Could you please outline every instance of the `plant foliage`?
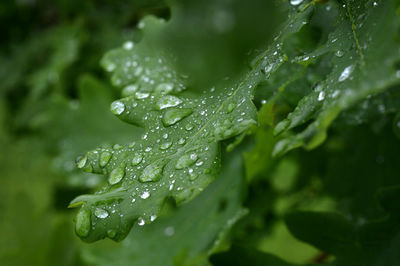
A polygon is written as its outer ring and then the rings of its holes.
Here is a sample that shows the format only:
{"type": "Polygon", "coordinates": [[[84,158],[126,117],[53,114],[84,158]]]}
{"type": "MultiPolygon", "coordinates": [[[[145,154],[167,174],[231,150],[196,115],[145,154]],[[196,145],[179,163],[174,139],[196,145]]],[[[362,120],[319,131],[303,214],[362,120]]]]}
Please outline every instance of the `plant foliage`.
{"type": "Polygon", "coordinates": [[[0,78],[0,143],[3,147],[0,162],[1,228],[0,264],[9,265],[293,265],[400,265],[399,216],[400,82],[400,3],[396,0],[332,0],[220,1],[114,1],[10,1],[0,3],[0,27],[7,41],[0,44],[0,78]]]}

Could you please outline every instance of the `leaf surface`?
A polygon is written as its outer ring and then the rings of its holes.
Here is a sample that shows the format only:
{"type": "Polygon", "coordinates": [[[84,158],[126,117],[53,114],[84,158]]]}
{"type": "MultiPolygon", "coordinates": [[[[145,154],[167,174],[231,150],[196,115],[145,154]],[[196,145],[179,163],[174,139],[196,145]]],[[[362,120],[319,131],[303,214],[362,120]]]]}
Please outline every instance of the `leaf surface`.
{"type": "Polygon", "coordinates": [[[313,91],[301,100],[293,112],[276,126],[275,135],[308,123],[307,128],[292,136],[288,136],[276,144],[274,151],[274,155],[281,155],[292,149],[302,146],[309,150],[321,144],[326,138],[328,128],[340,113],[368,98],[386,91],[391,85],[398,84],[399,78],[395,65],[400,56],[396,37],[399,21],[394,11],[394,1],[353,1],[345,0],[342,5],[338,5],[340,18],[335,29],[329,36],[328,40],[324,45],[312,52],[293,60],[299,62],[311,60],[316,60],[321,56],[327,53],[334,54],[332,61],[333,69],[324,80],[320,81],[313,91]]]}
{"type": "Polygon", "coordinates": [[[89,152],[77,162],[78,167],[90,172],[105,174],[108,178],[108,184],[94,195],[82,195],[71,202],[71,207],[82,205],[76,219],[76,232],[83,240],[91,242],[106,237],[119,241],[126,236],[135,220],[140,225],[152,222],[157,216],[165,199],[170,196],[179,204],[189,201],[202,191],[218,175],[220,166],[219,142],[243,133],[256,123],[256,109],[252,102],[255,87],[264,80],[282,64],[286,57],[282,50],[283,40],[289,35],[301,29],[311,10],[311,4],[306,4],[299,13],[294,7],[287,23],[272,45],[255,60],[250,71],[238,79],[225,80],[201,94],[192,94],[185,92],[189,83],[186,77],[176,72],[173,64],[174,60],[167,51],[157,49],[153,42],[158,33],[163,29],[165,22],[149,16],[140,23],[144,36],[140,44],[125,43],[122,48],[112,51],[103,58],[102,65],[112,73],[112,81],[114,85],[123,87],[122,93],[127,97],[112,103],[111,108],[112,112],[124,121],[143,127],[145,131],[142,138],[128,145],[115,145],[111,147],[102,147],[89,152]]]}

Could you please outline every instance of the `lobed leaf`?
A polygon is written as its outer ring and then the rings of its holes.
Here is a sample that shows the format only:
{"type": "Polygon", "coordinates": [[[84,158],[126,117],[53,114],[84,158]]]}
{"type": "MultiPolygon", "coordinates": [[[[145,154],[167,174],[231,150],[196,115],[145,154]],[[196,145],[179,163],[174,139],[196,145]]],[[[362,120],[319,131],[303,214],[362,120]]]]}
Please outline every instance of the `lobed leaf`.
{"type": "Polygon", "coordinates": [[[108,176],[108,184],[95,194],[79,196],[71,202],[70,207],[82,206],[76,218],[76,232],[84,240],[89,242],[108,237],[118,241],[126,236],[135,221],[141,226],[155,220],[166,198],[173,198],[179,204],[189,201],[201,192],[218,174],[220,166],[220,151],[219,142],[246,132],[252,125],[256,124],[256,109],[252,102],[255,87],[277,69],[284,61],[286,57],[282,50],[283,41],[289,35],[301,29],[311,10],[311,2],[304,5],[300,11],[293,7],[287,24],[270,47],[255,60],[250,71],[238,79],[222,81],[214,87],[200,94],[190,94],[185,91],[190,84],[185,76],[177,73],[173,64],[174,60],[167,51],[156,49],[152,43],[166,22],[150,17],[145,18],[140,24],[144,34],[143,40],[137,45],[130,42],[106,55],[101,64],[112,73],[113,85],[124,86],[123,93],[126,97],[111,104],[111,111],[123,121],[143,127],[145,131],[142,138],[128,145],[117,145],[98,148],[88,153],[77,161],[77,165],[84,170],[108,176]]]}

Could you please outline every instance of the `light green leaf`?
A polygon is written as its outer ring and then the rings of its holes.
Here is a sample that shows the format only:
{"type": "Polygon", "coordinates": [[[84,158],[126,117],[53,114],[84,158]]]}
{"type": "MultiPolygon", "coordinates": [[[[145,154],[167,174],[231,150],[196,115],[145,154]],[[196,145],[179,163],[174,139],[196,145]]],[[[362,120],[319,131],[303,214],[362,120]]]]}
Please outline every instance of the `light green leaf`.
{"type": "Polygon", "coordinates": [[[246,210],[241,207],[241,195],[243,191],[243,171],[240,153],[227,154],[224,168],[220,177],[214,182],[197,198],[181,208],[175,210],[160,218],[152,224],[144,227],[136,225],[126,239],[120,243],[103,241],[91,244],[84,249],[83,257],[86,262],[95,265],[162,265],[168,266],[177,265],[206,265],[208,255],[220,245],[227,232],[234,223],[245,214],[246,210]],[[153,256],[156,251],[157,256],[153,256]]]}
{"type": "Polygon", "coordinates": [[[165,22],[148,16],[139,24],[145,34],[140,44],[125,43],[122,48],[109,52],[102,61],[103,66],[112,73],[112,80],[115,85],[124,87],[123,92],[126,97],[111,104],[111,111],[124,121],[143,127],[145,131],[142,138],[128,145],[116,145],[112,147],[102,147],[89,152],[78,161],[78,166],[88,172],[100,173],[108,176],[108,184],[94,195],[83,195],[72,201],[71,206],[82,205],[80,212],[89,217],[90,231],[81,230],[80,226],[87,223],[76,223],[76,232],[86,232],[80,235],[82,239],[89,242],[108,237],[115,240],[121,240],[126,236],[135,221],[142,225],[152,222],[159,213],[164,200],[168,197],[175,199],[178,204],[190,201],[204,189],[218,174],[220,166],[219,142],[246,132],[252,125],[256,124],[256,109],[252,102],[255,87],[277,69],[284,61],[286,57],[282,50],[283,41],[289,35],[301,29],[311,10],[311,2],[302,6],[300,10],[293,8],[288,21],[272,45],[253,62],[252,69],[241,78],[233,80],[225,80],[200,94],[191,94],[184,92],[189,84],[186,77],[177,73],[173,64],[174,60],[168,52],[155,48],[153,41],[158,32],[162,31],[165,22]],[[108,213],[107,217],[95,216],[98,207],[108,213]],[[102,160],[106,156],[107,162],[102,160]]]}

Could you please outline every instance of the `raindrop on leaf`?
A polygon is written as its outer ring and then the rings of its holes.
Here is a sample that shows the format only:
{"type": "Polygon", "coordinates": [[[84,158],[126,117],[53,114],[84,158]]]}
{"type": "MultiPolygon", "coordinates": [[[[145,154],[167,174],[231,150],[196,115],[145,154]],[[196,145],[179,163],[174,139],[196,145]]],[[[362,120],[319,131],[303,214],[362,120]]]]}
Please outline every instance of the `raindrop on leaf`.
{"type": "Polygon", "coordinates": [[[192,109],[184,108],[180,109],[176,108],[171,108],[166,110],[163,116],[162,121],[165,127],[166,126],[170,126],[180,121],[184,118],[190,115],[193,111],[192,109]]]}

